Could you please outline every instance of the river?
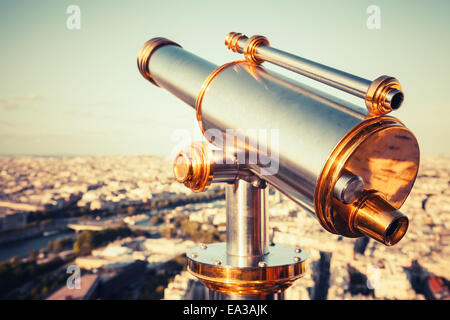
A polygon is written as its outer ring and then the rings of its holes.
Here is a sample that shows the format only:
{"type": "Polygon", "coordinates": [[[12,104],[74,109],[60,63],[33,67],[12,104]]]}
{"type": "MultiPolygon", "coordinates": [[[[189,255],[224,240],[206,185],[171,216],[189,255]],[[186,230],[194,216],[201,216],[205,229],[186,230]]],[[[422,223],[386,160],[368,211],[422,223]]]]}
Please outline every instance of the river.
{"type": "Polygon", "coordinates": [[[66,237],[71,236],[74,240],[76,236],[74,232],[69,232],[65,231],[60,233],[23,240],[21,240],[3,245],[0,246],[0,262],[2,262],[16,256],[23,258],[29,256],[29,252],[33,249],[36,249],[39,253],[39,250],[43,248],[47,248],[49,242],[57,240],[66,237]]]}

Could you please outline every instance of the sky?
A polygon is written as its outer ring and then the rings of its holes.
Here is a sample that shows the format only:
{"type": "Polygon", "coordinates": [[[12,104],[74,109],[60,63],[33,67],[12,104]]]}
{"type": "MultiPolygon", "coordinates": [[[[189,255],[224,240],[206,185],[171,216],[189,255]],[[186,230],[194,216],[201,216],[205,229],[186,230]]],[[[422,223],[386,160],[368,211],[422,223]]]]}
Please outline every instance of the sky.
{"type": "MultiPolygon", "coordinates": [[[[450,1],[373,0],[337,1],[233,1],[152,1],[75,1],[48,1],[0,0],[0,154],[67,155],[118,155],[137,154],[170,155],[178,141],[172,139],[175,131],[182,129],[197,138],[200,134],[193,110],[168,92],[149,83],[139,73],[136,64],[137,53],[142,44],[150,38],[163,36],[180,44],[186,49],[218,65],[241,58],[224,47],[224,36],[232,30],[250,35],[259,34],[268,37],[272,46],[371,80],[386,73],[400,79],[405,95],[405,101],[401,109],[392,114],[412,130],[417,137],[423,155],[450,155],[450,90],[448,83],[450,72],[450,18],[450,1]],[[66,23],[70,15],[66,11],[70,5],[78,5],[81,11],[81,29],[69,30],[66,23]],[[380,8],[381,28],[376,30],[367,28],[367,7],[374,4],[380,8]]],[[[281,73],[360,105],[364,102],[289,72],[281,73]]]]}

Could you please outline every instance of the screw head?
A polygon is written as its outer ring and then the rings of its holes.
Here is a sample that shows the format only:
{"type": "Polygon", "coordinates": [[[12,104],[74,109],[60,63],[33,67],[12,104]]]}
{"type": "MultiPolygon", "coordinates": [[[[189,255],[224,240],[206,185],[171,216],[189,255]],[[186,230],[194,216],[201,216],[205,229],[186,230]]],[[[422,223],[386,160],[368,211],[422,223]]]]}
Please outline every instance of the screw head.
{"type": "Polygon", "coordinates": [[[222,263],[222,261],[220,260],[216,260],[215,263],[216,266],[220,266],[222,263]]]}
{"type": "Polygon", "coordinates": [[[196,253],[192,253],[191,256],[193,258],[197,258],[198,256],[198,254],[196,253]]]}
{"type": "Polygon", "coordinates": [[[293,261],[294,260],[296,262],[297,262],[301,261],[300,257],[294,257],[293,261]]]}
{"type": "Polygon", "coordinates": [[[201,245],[200,243],[200,248],[203,250],[207,249],[207,245],[203,243],[201,245]]]}
{"type": "Polygon", "coordinates": [[[298,248],[296,248],[295,251],[297,253],[301,253],[302,251],[302,249],[298,248]]]}
{"type": "Polygon", "coordinates": [[[260,268],[265,267],[267,266],[267,263],[264,261],[260,261],[259,263],[258,261],[258,267],[262,267],[260,268]]]}
{"type": "Polygon", "coordinates": [[[334,190],[334,194],[339,200],[345,204],[349,204],[353,202],[358,199],[364,190],[364,181],[360,176],[356,176],[352,174],[343,174],[338,180],[335,185],[334,190]]]}

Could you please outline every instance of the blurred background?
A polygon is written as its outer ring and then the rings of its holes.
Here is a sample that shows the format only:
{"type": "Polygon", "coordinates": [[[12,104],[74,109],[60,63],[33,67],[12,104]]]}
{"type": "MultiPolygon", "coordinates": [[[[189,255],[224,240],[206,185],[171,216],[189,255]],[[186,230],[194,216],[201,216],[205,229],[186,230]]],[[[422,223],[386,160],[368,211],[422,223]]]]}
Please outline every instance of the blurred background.
{"type": "MultiPolygon", "coordinates": [[[[181,141],[201,138],[194,112],[175,97],[145,81],[136,68],[137,51],[146,40],[160,35],[181,44],[185,49],[219,65],[238,57],[223,45],[225,34],[231,31],[265,35],[275,47],[368,79],[387,74],[399,78],[405,93],[404,107],[394,113],[417,135],[422,154],[421,166],[415,187],[402,210],[410,217],[409,232],[398,245],[389,249],[365,237],[357,240],[337,237],[324,231],[317,222],[299,207],[274,190],[270,190],[270,224],[272,241],[304,247],[310,254],[307,274],[285,293],[287,299],[444,299],[449,297],[450,259],[449,251],[450,233],[450,139],[449,112],[450,91],[446,88],[450,67],[448,58],[450,23],[447,16],[450,6],[449,1],[280,1],[269,3],[253,1],[202,1],[188,2],[166,1],[20,1],[4,0],[0,2],[0,71],[3,76],[0,89],[0,298],[21,299],[207,299],[205,288],[187,273],[184,252],[199,243],[223,241],[225,234],[224,189],[216,186],[206,193],[194,194],[173,179],[171,171],[172,152],[181,141]],[[370,6],[376,6],[380,12],[378,26],[371,25],[370,6]],[[72,272],[75,287],[80,278],[81,288],[70,289],[68,267],[73,265],[79,268],[72,272]]],[[[359,105],[360,100],[277,68],[282,73],[359,105]]]]}

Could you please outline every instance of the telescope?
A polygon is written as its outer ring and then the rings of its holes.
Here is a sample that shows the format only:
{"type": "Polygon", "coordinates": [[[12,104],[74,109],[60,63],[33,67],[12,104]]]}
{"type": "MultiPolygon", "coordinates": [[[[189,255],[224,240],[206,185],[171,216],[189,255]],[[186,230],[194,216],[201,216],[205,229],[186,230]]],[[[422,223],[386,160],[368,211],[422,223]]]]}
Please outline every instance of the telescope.
{"type": "Polygon", "coordinates": [[[353,238],[367,236],[387,246],[392,246],[400,241],[408,229],[408,218],[399,210],[411,191],[418,171],[420,154],[416,137],[402,122],[388,114],[402,106],[404,94],[398,80],[390,76],[381,76],[372,81],[317,63],[272,47],[267,38],[260,36],[248,37],[240,33],[231,32],[226,36],[225,45],[229,50],[242,55],[241,59],[218,66],[183,49],[179,44],[164,38],[153,38],[144,44],[138,54],[138,67],[141,74],[154,85],[165,89],[186,103],[194,109],[201,131],[208,142],[195,142],[177,154],[173,166],[175,179],[197,193],[207,190],[212,183],[224,183],[226,194],[226,243],[203,244],[187,252],[189,271],[202,281],[210,290],[212,297],[218,299],[282,299],[284,290],[304,274],[307,253],[301,248],[269,243],[268,234],[267,185],[272,186],[312,214],[325,230],[337,235],[353,238]],[[361,106],[346,101],[263,67],[263,63],[276,65],[303,77],[307,77],[362,99],[361,106]]]}

